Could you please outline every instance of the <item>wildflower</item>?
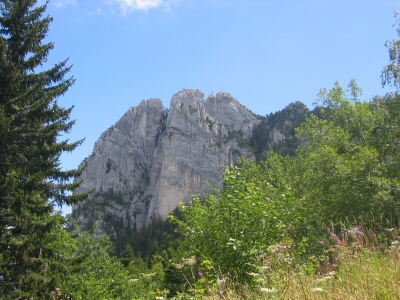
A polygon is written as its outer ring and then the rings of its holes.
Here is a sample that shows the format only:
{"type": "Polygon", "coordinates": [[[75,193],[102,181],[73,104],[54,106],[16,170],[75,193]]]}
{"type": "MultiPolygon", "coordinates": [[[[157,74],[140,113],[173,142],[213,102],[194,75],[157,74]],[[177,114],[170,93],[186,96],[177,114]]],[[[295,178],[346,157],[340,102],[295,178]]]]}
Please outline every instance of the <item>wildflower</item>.
{"type": "Polygon", "coordinates": [[[328,273],[329,276],[333,276],[337,273],[334,271],[332,271],[328,273]]]}
{"type": "Polygon", "coordinates": [[[221,279],[217,279],[217,283],[219,284],[219,292],[221,296],[225,291],[226,287],[226,280],[224,277],[223,279],[219,280],[221,279]]]}
{"type": "Polygon", "coordinates": [[[334,277],[331,276],[324,276],[324,277],[316,279],[317,284],[318,283],[321,282],[328,281],[334,277]]]}
{"type": "Polygon", "coordinates": [[[143,277],[150,278],[156,275],[158,273],[155,272],[153,273],[140,273],[143,277]]]}
{"type": "Polygon", "coordinates": [[[394,240],[396,241],[391,242],[391,244],[390,248],[400,248],[400,244],[398,240],[394,240]]]}
{"type": "Polygon", "coordinates": [[[261,290],[260,288],[261,292],[268,293],[274,293],[278,291],[274,288],[271,289],[267,288],[261,288],[261,290]]]}
{"type": "Polygon", "coordinates": [[[326,245],[326,243],[327,242],[323,241],[318,242],[322,245],[326,245]]]}
{"type": "Polygon", "coordinates": [[[196,264],[196,260],[194,256],[193,256],[189,258],[182,258],[182,259],[184,263],[184,265],[192,266],[192,265],[196,264]]]}
{"type": "Polygon", "coordinates": [[[226,283],[226,279],[224,278],[222,279],[217,279],[218,284],[223,285],[226,283]]]}
{"type": "Polygon", "coordinates": [[[198,273],[200,277],[203,277],[204,275],[204,273],[200,270],[198,273]]]}
{"type": "Polygon", "coordinates": [[[182,269],[184,266],[185,265],[180,263],[178,264],[172,263],[173,266],[178,269],[182,269]]]}

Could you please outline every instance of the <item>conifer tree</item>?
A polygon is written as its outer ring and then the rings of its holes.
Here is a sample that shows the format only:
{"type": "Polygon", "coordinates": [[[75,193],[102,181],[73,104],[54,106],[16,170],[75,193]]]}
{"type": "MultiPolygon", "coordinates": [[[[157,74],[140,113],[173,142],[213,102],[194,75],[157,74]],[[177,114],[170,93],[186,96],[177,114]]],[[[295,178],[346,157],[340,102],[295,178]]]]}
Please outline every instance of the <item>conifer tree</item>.
{"type": "Polygon", "coordinates": [[[126,244],[125,248],[122,254],[121,261],[125,267],[129,267],[128,266],[131,261],[135,259],[135,255],[132,247],[129,243],[127,244],[126,244]]]}
{"type": "Polygon", "coordinates": [[[67,60],[57,63],[51,69],[43,70],[49,53],[54,47],[53,43],[44,43],[52,18],[44,15],[48,3],[40,6],[36,0],[1,0],[0,5],[0,299],[24,298],[45,299],[57,286],[57,278],[68,270],[67,258],[54,249],[54,234],[65,220],[53,210],[55,206],[75,203],[87,195],[70,194],[79,184],[71,181],[80,171],[76,170],[63,171],[60,166],[60,155],[65,151],[70,152],[83,142],[82,140],[71,143],[67,140],[59,140],[63,133],[68,133],[75,122],[69,119],[72,108],[64,108],[58,105],[57,101],[74,83],[74,77],[64,78],[71,68],[67,60]]]}

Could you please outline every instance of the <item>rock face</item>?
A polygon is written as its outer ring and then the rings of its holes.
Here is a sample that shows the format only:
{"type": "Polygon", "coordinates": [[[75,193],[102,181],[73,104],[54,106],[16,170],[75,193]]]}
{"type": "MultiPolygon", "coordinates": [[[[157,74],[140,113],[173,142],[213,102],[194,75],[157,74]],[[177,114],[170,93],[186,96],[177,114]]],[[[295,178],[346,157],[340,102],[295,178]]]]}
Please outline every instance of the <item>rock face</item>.
{"type": "Polygon", "coordinates": [[[173,96],[169,111],[165,109],[160,99],[143,100],[137,107],[131,107],[115,125],[104,132],[95,145],[92,155],[85,160],[87,167],[79,179],[84,181],[77,192],[82,192],[94,189],[95,191],[86,201],[73,206],[73,217],[84,230],[91,227],[97,222],[109,234],[121,227],[139,229],[150,222],[152,218],[159,216],[165,218],[167,214],[176,208],[179,202],[188,202],[194,194],[204,194],[214,187],[221,188],[222,173],[228,165],[236,163],[239,157],[254,159],[253,153],[246,142],[251,136],[254,127],[260,123],[261,117],[256,115],[242,105],[228,93],[212,93],[206,100],[201,90],[183,90],[173,96]]]}

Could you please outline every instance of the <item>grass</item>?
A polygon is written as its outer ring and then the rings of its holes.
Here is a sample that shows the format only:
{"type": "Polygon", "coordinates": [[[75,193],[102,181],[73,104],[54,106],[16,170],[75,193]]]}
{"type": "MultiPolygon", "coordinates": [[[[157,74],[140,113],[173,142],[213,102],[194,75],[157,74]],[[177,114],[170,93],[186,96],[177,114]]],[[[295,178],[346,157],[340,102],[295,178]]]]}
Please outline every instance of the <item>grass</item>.
{"type": "Polygon", "coordinates": [[[208,287],[203,294],[184,295],[175,299],[320,299],[350,300],[355,299],[400,299],[400,245],[398,241],[393,242],[390,247],[381,247],[375,234],[372,230],[364,232],[361,228],[354,228],[339,236],[331,232],[331,244],[324,243],[326,247],[325,258],[317,267],[317,272],[313,272],[303,266],[295,264],[290,252],[290,248],[286,245],[277,245],[273,246],[271,253],[262,258],[258,273],[252,274],[260,286],[256,289],[245,286],[239,289],[237,284],[227,282],[226,286],[222,289],[217,283],[208,287]]]}
{"type": "MultiPolygon", "coordinates": [[[[320,242],[326,248],[322,257],[310,259],[315,263],[301,265],[296,263],[290,245],[286,244],[272,245],[268,250],[268,254],[261,257],[258,272],[250,275],[254,276],[255,286],[242,286],[231,277],[225,276],[207,260],[202,262],[201,269],[215,275],[209,277],[197,270],[195,257],[183,258],[181,262],[173,265],[179,270],[186,268],[191,271],[186,275],[182,271],[182,275],[186,280],[186,292],[170,299],[298,299],[333,299],[337,300],[374,299],[381,300],[400,299],[400,239],[399,232],[391,231],[390,237],[386,236],[386,240],[395,240],[387,246],[381,246],[375,233],[371,230],[365,231],[360,228],[353,228],[339,235],[330,231],[331,238],[329,242],[320,242]],[[195,281],[190,280],[197,277],[195,281]]],[[[167,299],[163,291],[151,292],[148,299],[167,299]]],[[[66,295],[62,295],[61,290],[52,293],[52,299],[68,299],[66,295]]]]}
{"type": "Polygon", "coordinates": [[[260,295],[260,299],[368,299],[400,299],[400,270],[399,251],[396,249],[386,253],[380,253],[367,249],[363,249],[355,254],[349,249],[343,249],[344,247],[340,246],[342,261],[337,271],[333,271],[327,274],[317,276],[307,275],[301,272],[291,272],[286,274],[281,282],[275,282],[276,286],[276,292],[269,295],[260,295]]]}

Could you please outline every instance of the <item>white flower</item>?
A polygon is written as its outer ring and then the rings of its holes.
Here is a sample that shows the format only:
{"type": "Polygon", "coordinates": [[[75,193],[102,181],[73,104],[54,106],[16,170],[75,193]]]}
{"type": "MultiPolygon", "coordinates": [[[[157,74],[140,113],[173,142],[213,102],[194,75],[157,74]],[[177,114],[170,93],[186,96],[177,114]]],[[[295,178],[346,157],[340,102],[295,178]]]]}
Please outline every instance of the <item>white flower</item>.
{"type": "Polygon", "coordinates": [[[400,248],[400,244],[398,240],[396,240],[392,242],[390,248],[400,248]]]}
{"type": "Polygon", "coordinates": [[[267,288],[261,288],[261,290],[260,288],[261,292],[268,293],[274,293],[278,291],[274,288],[271,289],[267,288]]]}
{"type": "Polygon", "coordinates": [[[332,271],[328,273],[329,276],[333,276],[337,273],[334,271],[332,271]]]}
{"type": "Polygon", "coordinates": [[[327,281],[333,278],[332,276],[324,276],[324,277],[317,279],[316,282],[322,282],[327,281]]]}

